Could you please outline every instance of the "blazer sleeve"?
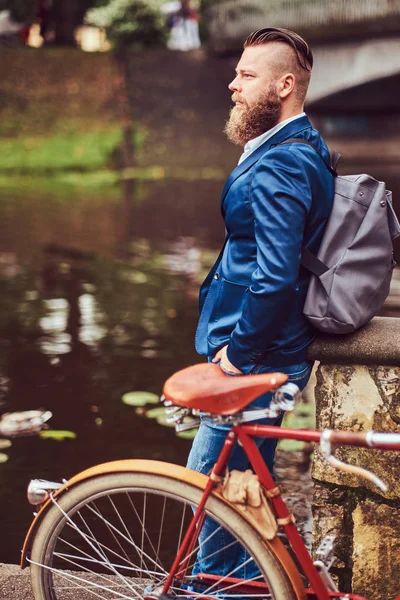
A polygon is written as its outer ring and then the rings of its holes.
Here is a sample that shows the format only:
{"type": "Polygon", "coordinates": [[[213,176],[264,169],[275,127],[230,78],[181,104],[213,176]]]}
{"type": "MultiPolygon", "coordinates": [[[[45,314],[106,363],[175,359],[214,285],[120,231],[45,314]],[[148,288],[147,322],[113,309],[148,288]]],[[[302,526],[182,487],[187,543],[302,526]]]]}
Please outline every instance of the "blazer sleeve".
{"type": "Polygon", "coordinates": [[[257,251],[257,266],[252,275],[250,290],[246,295],[241,317],[231,335],[227,351],[227,356],[231,363],[239,369],[253,360],[259,352],[265,351],[276,337],[289,311],[296,286],[300,264],[306,220],[311,207],[312,197],[311,177],[315,167],[307,152],[288,145],[272,149],[258,162],[254,170],[250,192],[250,197],[254,218],[254,228],[257,251]]]}

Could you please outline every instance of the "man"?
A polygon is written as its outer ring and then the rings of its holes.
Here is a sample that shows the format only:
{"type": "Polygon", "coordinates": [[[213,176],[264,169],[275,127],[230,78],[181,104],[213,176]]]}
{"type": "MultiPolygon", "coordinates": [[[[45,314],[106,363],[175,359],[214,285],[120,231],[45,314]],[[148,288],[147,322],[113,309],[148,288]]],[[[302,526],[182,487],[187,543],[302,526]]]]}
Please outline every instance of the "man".
{"type": "MultiPolygon", "coordinates": [[[[226,229],[225,243],[217,260],[200,290],[200,317],[196,334],[196,350],[217,364],[229,375],[279,371],[284,373],[302,389],[308,381],[312,366],[307,360],[307,348],[314,337],[314,331],[302,313],[310,275],[300,264],[302,251],[305,247],[315,254],[318,250],[333,202],[333,177],[322,159],[329,161],[329,152],[319,133],[313,128],[304,111],[304,103],[310,79],[313,57],[307,43],[296,33],[283,29],[267,28],[252,33],[246,40],[243,53],[236,69],[236,76],[229,86],[235,106],[231,111],[225,134],[234,143],[245,147],[237,166],[228,179],[222,194],[222,212],[226,229]],[[310,142],[312,146],[301,143],[281,144],[286,140],[297,138],[310,142]]],[[[226,437],[226,427],[216,425],[204,417],[189,456],[188,466],[206,474],[213,466],[226,437]]],[[[269,468],[273,469],[276,441],[260,439],[258,446],[269,468]]],[[[244,470],[250,465],[238,446],[231,455],[229,467],[244,470]]],[[[272,395],[266,394],[251,404],[257,407],[268,406],[272,395]]]]}

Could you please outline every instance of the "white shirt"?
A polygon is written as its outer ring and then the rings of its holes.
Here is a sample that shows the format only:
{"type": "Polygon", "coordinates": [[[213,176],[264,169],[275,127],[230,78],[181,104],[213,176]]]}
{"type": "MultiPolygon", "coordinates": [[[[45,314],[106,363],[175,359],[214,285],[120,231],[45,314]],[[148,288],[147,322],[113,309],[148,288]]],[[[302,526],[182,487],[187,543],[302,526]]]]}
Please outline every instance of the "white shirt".
{"type": "Polygon", "coordinates": [[[266,141],[276,134],[280,130],[285,126],[291,122],[302,117],[307,113],[304,112],[300,114],[289,118],[279,123],[275,126],[259,136],[250,141],[246,143],[243,153],[240,157],[238,164],[239,164],[249,156],[266,141]]]}

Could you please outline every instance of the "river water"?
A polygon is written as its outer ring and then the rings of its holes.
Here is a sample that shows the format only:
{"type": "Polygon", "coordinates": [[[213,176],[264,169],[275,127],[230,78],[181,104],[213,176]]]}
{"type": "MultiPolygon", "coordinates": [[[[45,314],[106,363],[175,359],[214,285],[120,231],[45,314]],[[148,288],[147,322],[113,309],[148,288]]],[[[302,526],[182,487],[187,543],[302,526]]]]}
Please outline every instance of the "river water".
{"type": "MultiPolygon", "coordinates": [[[[31,478],[42,477],[58,481],[94,464],[124,458],[151,458],[184,464],[191,441],[176,437],[174,430],[145,417],[142,410],[123,404],[121,396],[130,391],[147,391],[160,394],[164,380],[175,371],[198,361],[193,345],[197,314],[198,287],[215,257],[223,237],[223,226],[219,212],[219,197],[224,182],[204,179],[196,181],[166,180],[142,182],[104,190],[83,191],[78,186],[56,191],[27,182],[25,187],[2,190],[0,206],[1,239],[0,246],[1,309],[0,314],[0,409],[1,413],[44,407],[52,412],[51,429],[71,431],[77,437],[60,441],[33,436],[14,440],[9,448],[1,450],[0,481],[0,516],[2,536],[0,562],[18,562],[24,535],[30,524],[32,512],[25,498],[25,488],[31,478]]],[[[387,314],[397,314],[397,305],[393,295],[387,314]]]]}

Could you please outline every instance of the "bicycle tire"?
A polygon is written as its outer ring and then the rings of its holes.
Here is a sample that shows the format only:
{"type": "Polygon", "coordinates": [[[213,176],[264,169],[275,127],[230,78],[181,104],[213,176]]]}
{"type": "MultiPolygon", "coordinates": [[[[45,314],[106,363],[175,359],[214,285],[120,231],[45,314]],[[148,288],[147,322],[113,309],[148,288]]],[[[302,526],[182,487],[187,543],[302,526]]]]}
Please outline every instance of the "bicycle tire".
{"type": "MultiPolygon", "coordinates": [[[[176,533],[173,529],[174,523],[167,523],[166,516],[170,515],[180,530],[179,539],[183,539],[184,519],[190,519],[193,507],[200,501],[202,492],[192,484],[156,474],[124,472],[94,477],[65,492],[44,517],[35,536],[30,560],[32,585],[35,600],[89,600],[96,597],[107,600],[121,598],[134,600],[148,596],[157,597],[176,552],[176,533]],[[147,522],[147,512],[161,503],[164,507],[147,522]],[[123,519],[125,507],[130,509],[131,519],[123,519]],[[164,524],[169,527],[167,535],[156,533],[163,530],[164,524]],[[176,521],[176,515],[182,513],[181,522],[176,521]],[[137,523],[141,529],[140,536],[135,530],[137,523]],[[165,543],[174,547],[164,549],[165,543]],[[136,563],[140,557],[140,568],[136,563]],[[71,548],[76,554],[69,554],[71,548]],[[165,568],[160,559],[165,560],[165,568]]],[[[234,536],[236,543],[247,551],[247,556],[257,564],[261,575],[256,581],[263,581],[270,592],[261,596],[275,600],[295,600],[297,596],[282,566],[260,536],[238,512],[228,506],[217,497],[211,495],[206,506],[207,516],[217,524],[217,535],[224,531],[234,536]]],[[[243,587],[235,585],[230,581],[221,588],[210,585],[195,591],[210,598],[237,598],[243,587]]],[[[191,597],[182,587],[196,583],[189,573],[183,586],[170,591],[173,595],[191,597]]],[[[261,598],[260,593],[252,592],[245,598],[261,598]]]]}

